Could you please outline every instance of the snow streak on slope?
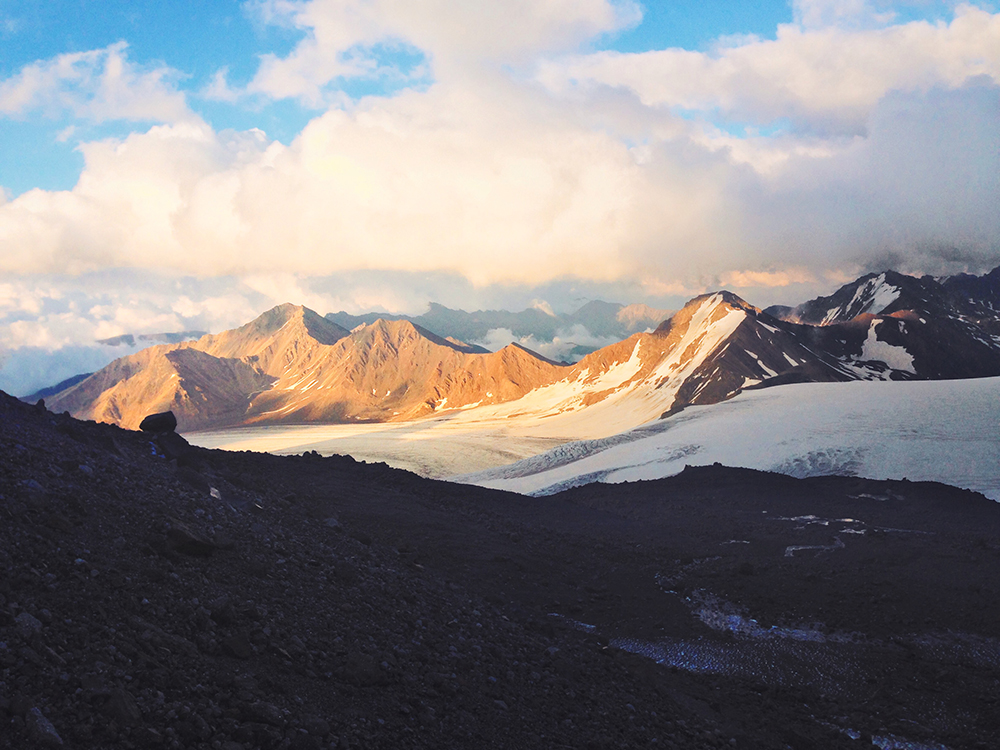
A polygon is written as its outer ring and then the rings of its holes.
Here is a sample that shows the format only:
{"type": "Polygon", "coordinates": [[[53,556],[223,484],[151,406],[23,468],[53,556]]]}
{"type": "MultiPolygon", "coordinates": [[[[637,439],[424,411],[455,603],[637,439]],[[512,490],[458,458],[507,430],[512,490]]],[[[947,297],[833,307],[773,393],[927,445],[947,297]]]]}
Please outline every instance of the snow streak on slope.
{"type": "Polygon", "coordinates": [[[561,448],[502,468],[458,478],[477,484],[541,496],[593,481],[620,482],[660,478],[680,472],[687,465],[722,464],[779,472],[801,477],[828,474],[943,482],[979,491],[1000,501],[1000,432],[1000,377],[952,381],[925,381],[808,383],[744,393],[728,401],[708,406],[694,406],[661,422],[610,440],[561,448]]]}
{"type": "Polygon", "coordinates": [[[886,282],[886,274],[883,273],[858,286],[854,296],[847,304],[831,308],[823,318],[821,325],[826,325],[831,323],[850,319],[864,313],[878,314],[882,312],[899,297],[901,289],[886,282]]]}
{"type": "Polygon", "coordinates": [[[746,311],[727,303],[721,293],[701,298],[690,311],[690,319],[679,332],[678,340],[667,345],[665,337],[654,334],[639,334],[621,343],[631,347],[628,359],[604,361],[596,353],[583,359],[566,378],[534,390],[514,401],[491,407],[480,407],[459,418],[466,423],[491,423],[500,420],[516,420],[520,429],[534,429],[538,435],[571,439],[606,437],[657,419],[673,406],[678,392],[688,378],[711,356],[718,351],[746,318],[746,311]]]}

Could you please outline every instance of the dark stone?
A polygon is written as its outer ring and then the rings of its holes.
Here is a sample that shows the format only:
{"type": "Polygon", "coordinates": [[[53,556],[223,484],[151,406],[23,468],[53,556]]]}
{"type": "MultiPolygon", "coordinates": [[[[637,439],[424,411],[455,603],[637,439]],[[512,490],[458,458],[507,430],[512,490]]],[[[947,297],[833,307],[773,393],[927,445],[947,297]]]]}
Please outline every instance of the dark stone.
{"type": "Polygon", "coordinates": [[[245,660],[249,659],[253,654],[253,649],[251,644],[246,635],[242,633],[238,633],[223,640],[221,644],[224,652],[233,657],[238,659],[245,660]]]}
{"type": "Polygon", "coordinates": [[[187,485],[200,492],[207,495],[210,491],[210,485],[207,479],[200,473],[194,469],[186,466],[183,466],[177,469],[177,477],[187,485]]]}
{"type": "Polygon", "coordinates": [[[207,605],[211,618],[221,625],[228,626],[235,624],[237,617],[236,612],[230,597],[224,595],[212,601],[207,605]]]}
{"type": "Polygon", "coordinates": [[[140,430],[153,433],[164,433],[173,432],[177,426],[177,421],[175,415],[170,411],[161,413],[151,414],[145,417],[140,424],[140,430]]]}
{"type": "Polygon", "coordinates": [[[359,575],[356,567],[351,563],[345,560],[337,560],[334,564],[333,569],[337,579],[344,583],[349,584],[355,583],[358,579],[359,575]]]}
{"type": "Polygon", "coordinates": [[[362,544],[366,546],[370,546],[372,542],[372,538],[366,533],[357,529],[351,529],[349,532],[349,536],[362,544]]]}
{"type": "Polygon", "coordinates": [[[310,735],[318,737],[324,737],[330,733],[331,727],[327,721],[319,717],[313,716],[307,716],[302,718],[301,722],[302,726],[310,735]]]}
{"type": "Polygon", "coordinates": [[[52,724],[42,713],[39,708],[31,708],[24,717],[29,736],[37,747],[63,747],[64,743],[52,724]]]}
{"type": "Polygon", "coordinates": [[[261,701],[252,704],[246,707],[245,712],[247,720],[277,727],[283,727],[285,723],[284,716],[281,710],[276,706],[267,702],[261,701]]]}
{"type": "Polygon", "coordinates": [[[373,657],[359,652],[353,652],[348,656],[344,671],[344,675],[348,682],[362,687],[371,686],[383,683],[385,678],[379,665],[373,657]]]}
{"type": "Polygon", "coordinates": [[[116,720],[121,726],[133,727],[137,725],[141,722],[142,716],[141,712],[133,697],[129,693],[122,689],[116,689],[111,692],[111,696],[106,706],[106,709],[112,718],[116,720]]]}
{"type": "Polygon", "coordinates": [[[19,632],[24,638],[28,638],[35,633],[40,632],[42,628],[42,623],[28,612],[23,612],[14,618],[19,632]]]}
{"type": "Polygon", "coordinates": [[[290,741],[289,750],[322,750],[323,742],[321,738],[316,736],[300,734],[290,741]]]}
{"type": "Polygon", "coordinates": [[[167,548],[181,554],[197,557],[208,557],[215,551],[216,547],[213,543],[194,531],[186,525],[178,521],[172,521],[172,525],[166,536],[167,548]]]}
{"type": "MultiPolygon", "coordinates": [[[[155,439],[157,446],[168,460],[175,459],[181,462],[191,455],[195,451],[185,438],[175,432],[171,431],[162,431],[155,439]]],[[[151,418],[148,416],[143,424],[151,418]]],[[[168,412],[171,417],[173,417],[172,413],[168,412]]],[[[176,419],[174,423],[176,426],[176,419]]]]}

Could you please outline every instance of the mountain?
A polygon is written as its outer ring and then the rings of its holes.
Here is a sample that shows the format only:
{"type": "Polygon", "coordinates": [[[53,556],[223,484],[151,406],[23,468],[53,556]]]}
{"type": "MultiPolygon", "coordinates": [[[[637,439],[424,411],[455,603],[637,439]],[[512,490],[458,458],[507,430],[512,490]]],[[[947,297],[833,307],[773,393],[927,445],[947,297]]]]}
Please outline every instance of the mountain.
{"type": "Polygon", "coordinates": [[[774,319],[727,291],[696,297],[653,332],[639,333],[588,355],[566,371],[562,377],[514,401],[468,414],[466,420],[514,420],[522,426],[537,426],[546,435],[574,438],[607,436],[641,425],[692,404],[714,403],[797,367],[811,375],[810,379],[843,380],[859,377],[858,373],[843,366],[837,358],[811,350],[797,338],[795,326],[774,319]]]}
{"type": "Polygon", "coordinates": [[[995,322],[1000,318],[1000,266],[982,276],[963,274],[938,279],[928,276],[917,278],[889,270],[865,275],[843,286],[831,295],[813,299],[796,307],[776,306],[766,309],[769,313],[786,321],[816,325],[825,325],[846,322],[864,314],[890,314],[906,310],[931,318],[948,317],[973,321],[980,325],[987,320],[995,322]]]}
{"type": "Polygon", "coordinates": [[[831,295],[813,299],[794,308],[769,308],[768,312],[787,321],[812,325],[827,325],[847,322],[863,314],[887,314],[900,310],[911,310],[930,314],[948,306],[945,293],[938,283],[929,277],[919,279],[892,271],[886,271],[881,273],[871,273],[843,286],[831,295]]]}
{"type": "Polygon", "coordinates": [[[82,373],[66,379],[53,386],[43,388],[29,395],[22,397],[22,400],[28,403],[35,403],[40,399],[48,398],[57,394],[73,386],[92,375],[94,373],[82,373]]]}
{"type": "Polygon", "coordinates": [[[444,339],[407,321],[378,321],[349,331],[305,308],[287,304],[272,309],[240,328],[188,342],[152,347],[118,360],[50,399],[50,408],[69,411],[78,417],[135,427],[147,413],[173,410],[183,430],[264,422],[312,422],[387,421],[424,416],[442,408],[510,400],[556,378],[563,367],[514,344],[494,353],[444,339]]]}
{"type": "Polygon", "coordinates": [[[814,328],[804,333],[812,346],[830,352],[853,367],[854,363],[877,360],[885,362],[897,377],[911,376],[928,379],[979,377],[1000,374],[1000,267],[982,277],[963,275],[937,280],[929,276],[917,278],[891,271],[869,274],[841,287],[832,295],[811,300],[794,308],[771,307],[767,311],[785,321],[806,324],[814,328]]]}
{"type": "Polygon", "coordinates": [[[619,340],[635,332],[655,328],[673,313],[668,310],[658,310],[643,304],[624,305],[599,301],[591,301],[572,314],[554,314],[534,307],[517,312],[501,310],[484,310],[472,312],[451,309],[436,303],[430,303],[428,311],[418,316],[392,315],[381,313],[352,315],[345,312],[329,313],[326,318],[347,329],[373,323],[377,320],[407,320],[416,325],[433,331],[442,336],[470,342],[487,340],[492,331],[505,330],[517,339],[529,339],[541,343],[552,342],[557,336],[572,341],[574,337],[584,340],[566,351],[577,358],[598,348],[590,339],[619,340]]]}
{"type": "MultiPolygon", "coordinates": [[[[642,331],[590,353],[574,365],[555,362],[514,343],[494,353],[461,341],[475,330],[467,328],[448,338],[408,320],[375,320],[350,330],[305,308],[287,304],[272,309],[241,328],[176,344],[156,346],[116,361],[51,398],[50,407],[83,417],[135,427],[147,413],[171,409],[185,430],[259,423],[343,423],[405,421],[463,409],[479,420],[515,420],[522,425],[537,425],[545,437],[568,440],[610,436],[691,406],[722,402],[746,389],[815,381],[937,379],[1000,376],[1000,338],[980,322],[990,319],[991,301],[959,299],[974,284],[990,291],[992,281],[952,281],[952,289],[929,277],[918,279],[891,272],[867,275],[831,294],[774,316],[725,291],[698,296],[652,331],[642,331]]],[[[612,311],[621,325],[647,320],[651,311],[592,302],[576,313],[582,321],[608,320],[612,311]]],[[[474,315],[434,306],[426,316],[473,322],[474,315]]],[[[535,309],[530,316],[553,317],[535,309]]]]}
{"type": "Polygon", "coordinates": [[[334,345],[322,350],[314,360],[296,362],[271,388],[254,398],[244,421],[328,422],[405,420],[430,415],[438,410],[510,400],[554,379],[562,367],[514,344],[496,352],[483,352],[449,341],[407,321],[379,321],[358,327],[334,345]]]}
{"type": "Polygon", "coordinates": [[[974,306],[981,306],[994,311],[1000,311],[1000,265],[988,273],[981,276],[977,276],[963,273],[947,277],[940,282],[954,299],[963,299],[974,306]]]}

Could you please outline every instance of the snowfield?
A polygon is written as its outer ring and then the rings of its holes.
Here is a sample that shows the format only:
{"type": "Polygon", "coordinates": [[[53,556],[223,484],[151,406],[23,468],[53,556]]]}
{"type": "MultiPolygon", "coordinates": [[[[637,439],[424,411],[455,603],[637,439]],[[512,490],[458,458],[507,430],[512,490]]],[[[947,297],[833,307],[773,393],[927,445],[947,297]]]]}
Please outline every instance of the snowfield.
{"type": "Polygon", "coordinates": [[[238,451],[248,450],[286,455],[315,450],[323,455],[339,454],[370,462],[384,462],[390,466],[411,471],[425,477],[439,479],[505,465],[543,452],[565,442],[566,438],[549,438],[510,432],[503,424],[454,425],[450,419],[437,418],[413,423],[342,425],[267,425],[185,433],[184,437],[193,444],[208,448],[238,451]]]}
{"type": "MultiPolygon", "coordinates": [[[[939,481],[976,490],[1000,502],[1000,377],[951,381],[889,381],[797,384],[745,392],[728,401],[708,406],[692,406],[666,420],[658,420],[610,436],[589,439],[594,427],[585,417],[589,409],[539,419],[537,411],[526,409],[520,413],[500,407],[478,407],[431,419],[400,424],[264,426],[185,434],[192,443],[206,447],[286,453],[318,452],[348,454],[360,460],[379,461],[432,478],[444,478],[541,496],[591,481],[618,482],[660,478],[680,472],[687,465],[722,464],[780,472],[800,477],[828,474],[851,474],[865,477],[939,481]]],[[[613,426],[614,414],[598,409],[613,426]]]]}
{"type": "Polygon", "coordinates": [[[511,465],[455,478],[460,481],[542,496],[592,481],[613,483],[661,478],[681,472],[686,465],[722,464],[784,473],[799,477],[841,473],[877,479],[933,480],[975,490],[1000,502],[1000,377],[950,381],[813,383],[789,385],[743,393],[725,403],[689,407],[673,417],[607,439],[571,443],[511,465]]]}

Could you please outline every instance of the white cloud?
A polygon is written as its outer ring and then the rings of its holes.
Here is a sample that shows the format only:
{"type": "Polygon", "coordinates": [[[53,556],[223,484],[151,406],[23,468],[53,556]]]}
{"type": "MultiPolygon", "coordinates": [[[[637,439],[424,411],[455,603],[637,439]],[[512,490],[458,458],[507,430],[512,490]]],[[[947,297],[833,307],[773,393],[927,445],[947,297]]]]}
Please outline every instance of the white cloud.
{"type": "Polygon", "coordinates": [[[593,335],[583,324],[576,324],[570,327],[558,330],[551,340],[541,340],[532,335],[518,337],[514,335],[510,329],[503,328],[491,329],[482,339],[470,343],[481,346],[491,351],[496,351],[513,342],[555,361],[577,361],[582,355],[574,352],[578,348],[592,350],[615,343],[618,339],[614,337],[593,335]]]}
{"type": "Polygon", "coordinates": [[[476,284],[514,283],[535,285],[567,276],[605,282],[627,278],[697,287],[730,272],[779,272],[798,267],[814,274],[885,251],[887,241],[904,259],[949,242],[980,258],[996,253],[1000,231],[995,222],[998,122],[996,85],[985,81],[956,90],[892,95],[875,107],[867,123],[871,133],[812,151],[791,149],[763,174],[748,167],[727,148],[699,146],[690,136],[649,140],[640,158],[613,133],[596,131],[587,116],[574,116],[533,90],[510,86],[481,97],[459,86],[436,85],[427,92],[408,92],[388,100],[369,99],[350,111],[332,111],[312,121],[289,147],[268,141],[261,132],[217,134],[203,124],[162,125],[124,139],[83,145],[86,168],[72,192],[31,191],[0,207],[0,271],[7,273],[78,273],[109,267],[147,267],[194,275],[329,274],[368,270],[454,273],[476,284]]]}
{"type": "Polygon", "coordinates": [[[194,115],[187,107],[185,96],[177,88],[180,73],[165,66],[145,68],[129,61],[126,42],[117,42],[102,49],[65,54],[25,66],[15,75],[0,82],[0,115],[21,116],[38,111],[54,118],[68,113],[76,117],[98,122],[114,120],[166,122],[171,123],[194,119],[194,115]]]}
{"type": "Polygon", "coordinates": [[[215,101],[220,101],[230,103],[234,103],[239,100],[240,92],[232,88],[228,82],[228,75],[229,71],[228,66],[224,66],[215,72],[208,84],[200,91],[199,96],[204,99],[215,101]]]}
{"type": "Polygon", "coordinates": [[[635,261],[615,251],[642,239],[647,211],[673,226],[672,234],[693,232],[704,215],[701,192],[712,187],[650,182],[636,164],[627,147],[610,135],[585,129],[520,89],[484,98],[458,87],[437,86],[427,93],[410,92],[388,101],[368,100],[352,112],[332,111],[311,122],[290,147],[268,142],[259,134],[216,134],[203,125],[160,126],[118,142],[108,141],[81,146],[87,163],[77,186],[69,192],[30,191],[0,209],[0,238],[11,251],[0,262],[5,272],[80,272],[108,266],[151,266],[198,274],[269,273],[278,262],[285,271],[323,274],[350,269],[449,270],[479,282],[536,280],[579,271],[607,279],[633,270],[635,261]]]}
{"type": "Polygon", "coordinates": [[[880,26],[892,21],[896,14],[887,8],[888,3],[875,4],[867,0],[793,0],[792,4],[795,23],[805,28],[825,28],[833,26],[863,27],[880,26]]]}
{"type": "Polygon", "coordinates": [[[377,74],[381,66],[372,48],[379,43],[402,43],[422,51],[431,59],[437,76],[446,78],[467,75],[485,63],[523,64],[539,52],[572,49],[587,39],[637,23],[641,18],[640,6],[631,0],[512,0],[502,3],[485,0],[315,0],[299,2],[292,0],[261,0],[252,6],[267,23],[281,23],[307,33],[305,38],[284,58],[266,54],[247,91],[278,97],[298,97],[315,104],[324,100],[324,86],[339,77],[363,77],[377,74]]]}
{"type": "MultiPolygon", "coordinates": [[[[891,91],[924,92],[936,86],[957,87],[980,75],[1000,83],[1000,16],[972,6],[960,6],[951,23],[914,22],[884,27],[854,29],[825,25],[815,28],[792,24],[779,27],[776,40],[756,40],[707,52],[674,49],[628,54],[605,52],[551,60],[540,65],[538,77],[551,91],[566,95],[581,87],[608,86],[632,91],[646,106],[718,113],[733,119],[765,124],[787,117],[803,128],[822,133],[861,133],[876,104],[891,91]]],[[[843,3],[808,3],[819,14],[819,6],[840,8],[843,3]]]]}

